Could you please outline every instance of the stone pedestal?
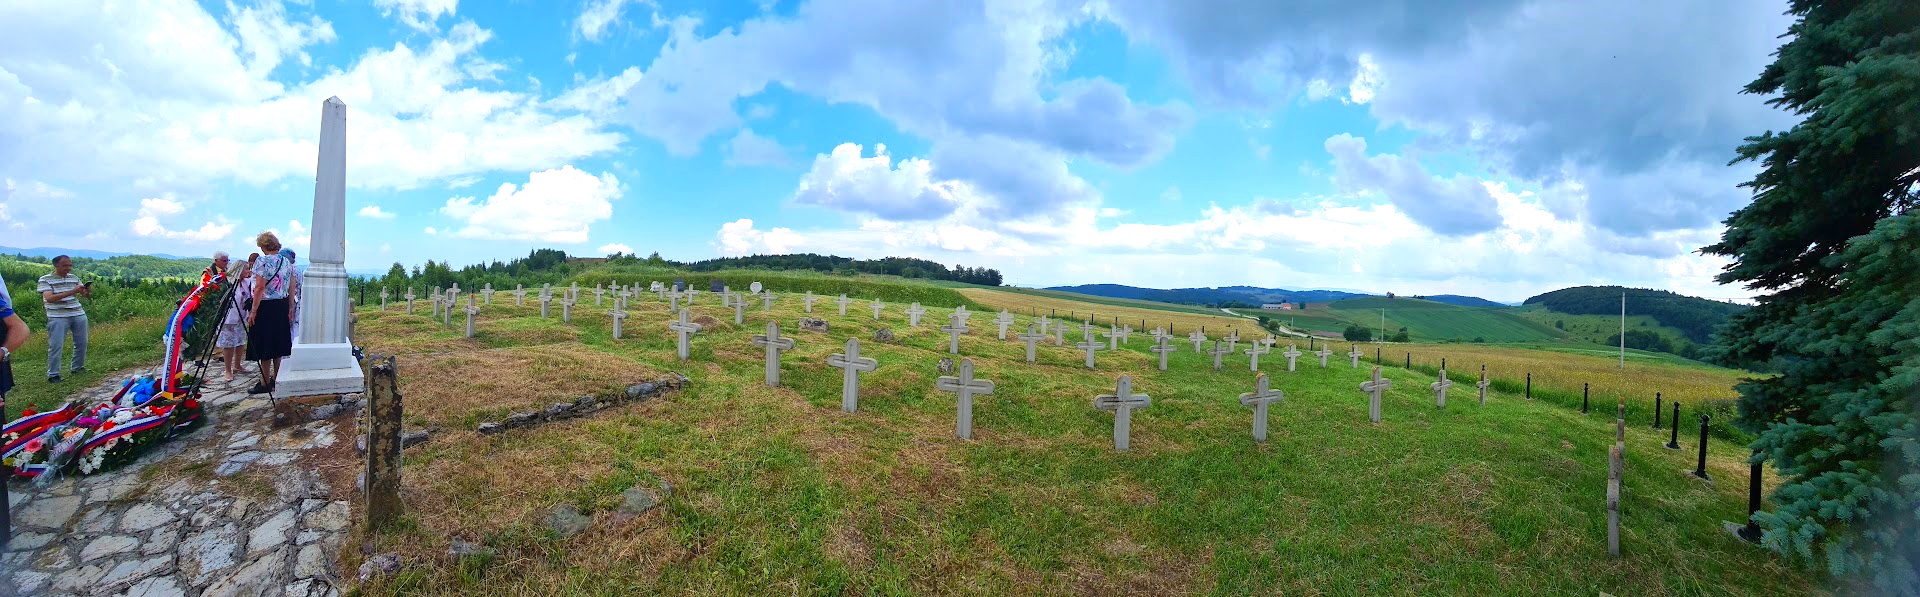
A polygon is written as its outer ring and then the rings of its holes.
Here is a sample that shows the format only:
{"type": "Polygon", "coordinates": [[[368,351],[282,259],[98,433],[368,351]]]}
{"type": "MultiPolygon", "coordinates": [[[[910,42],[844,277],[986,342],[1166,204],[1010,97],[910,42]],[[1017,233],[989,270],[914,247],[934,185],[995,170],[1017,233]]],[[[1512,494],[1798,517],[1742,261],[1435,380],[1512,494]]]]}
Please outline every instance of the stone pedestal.
{"type": "Polygon", "coordinates": [[[348,314],[347,277],[344,264],[346,106],[336,96],[323,102],[319,151],[311,229],[311,260],[301,288],[301,326],[298,339],[277,380],[276,394],[287,397],[358,392],[365,390],[365,378],[348,336],[348,314]]]}

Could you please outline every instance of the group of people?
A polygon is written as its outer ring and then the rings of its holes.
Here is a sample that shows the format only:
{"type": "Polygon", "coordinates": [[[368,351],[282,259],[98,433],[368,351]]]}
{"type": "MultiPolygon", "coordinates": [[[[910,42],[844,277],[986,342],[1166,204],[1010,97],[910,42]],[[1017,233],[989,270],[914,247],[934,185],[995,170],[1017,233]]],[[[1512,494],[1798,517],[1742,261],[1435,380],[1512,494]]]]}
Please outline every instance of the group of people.
{"type": "Polygon", "coordinates": [[[277,236],[270,232],[263,232],[255,238],[259,252],[251,254],[246,260],[234,262],[225,252],[216,253],[214,267],[226,272],[227,279],[233,290],[233,300],[223,304],[213,346],[220,351],[224,372],[224,382],[231,385],[252,372],[244,364],[249,361],[259,363],[258,380],[249,390],[250,395],[273,392],[282,359],[289,356],[299,323],[298,297],[301,284],[301,274],[296,265],[297,256],[293,250],[283,248],[277,236]]]}
{"type": "MultiPolygon", "coordinates": [[[[233,291],[233,300],[221,303],[213,342],[222,359],[225,385],[233,385],[256,371],[246,368],[247,361],[259,362],[258,380],[249,390],[250,394],[273,392],[282,359],[290,355],[299,322],[298,298],[301,281],[294,250],[284,249],[276,235],[265,231],[254,239],[259,250],[243,261],[233,261],[226,252],[216,252],[211,270],[224,273],[233,291]]],[[[89,323],[80,299],[93,297],[92,283],[83,281],[73,271],[73,259],[64,255],[52,259],[53,271],[38,278],[36,289],[41,295],[49,333],[47,381],[54,384],[85,371],[89,323]],[[62,368],[65,344],[70,337],[73,345],[71,360],[62,368]]],[[[18,314],[4,281],[0,279],[0,405],[14,385],[11,357],[27,340],[32,332],[18,314]]]]}

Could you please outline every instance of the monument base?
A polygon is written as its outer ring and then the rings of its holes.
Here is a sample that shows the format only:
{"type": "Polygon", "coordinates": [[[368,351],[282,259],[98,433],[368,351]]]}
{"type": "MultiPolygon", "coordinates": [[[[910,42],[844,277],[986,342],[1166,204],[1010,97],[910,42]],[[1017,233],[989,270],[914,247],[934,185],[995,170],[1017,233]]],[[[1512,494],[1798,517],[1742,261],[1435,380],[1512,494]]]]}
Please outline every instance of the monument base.
{"type": "Polygon", "coordinates": [[[278,397],[292,397],[363,392],[365,388],[364,374],[353,354],[351,343],[298,344],[293,347],[292,354],[283,362],[274,393],[278,397]]]}

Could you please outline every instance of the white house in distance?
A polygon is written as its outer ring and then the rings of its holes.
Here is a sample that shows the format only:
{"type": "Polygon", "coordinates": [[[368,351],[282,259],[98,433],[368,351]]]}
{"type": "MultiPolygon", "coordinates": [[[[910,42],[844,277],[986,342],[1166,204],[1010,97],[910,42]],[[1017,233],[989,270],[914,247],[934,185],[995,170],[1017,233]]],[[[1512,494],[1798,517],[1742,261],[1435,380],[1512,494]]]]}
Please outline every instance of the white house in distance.
{"type": "Polygon", "coordinates": [[[1281,302],[1283,303],[1266,303],[1261,305],[1261,309],[1266,310],[1293,310],[1294,307],[1292,303],[1281,302]]]}

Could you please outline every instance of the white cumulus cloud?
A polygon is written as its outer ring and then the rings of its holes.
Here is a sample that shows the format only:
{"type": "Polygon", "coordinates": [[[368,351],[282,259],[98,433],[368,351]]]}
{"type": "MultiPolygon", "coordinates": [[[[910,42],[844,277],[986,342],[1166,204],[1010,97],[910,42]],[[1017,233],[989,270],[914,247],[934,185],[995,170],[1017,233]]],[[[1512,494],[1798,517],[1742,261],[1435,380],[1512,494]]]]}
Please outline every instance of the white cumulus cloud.
{"type": "Polygon", "coordinates": [[[357,211],[359,216],[375,219],[391,220],[395,218],[396,214],[385,211],[380,207],[376,205],[368,205],[357,211]]]}
{"type": "Polygon", "coordinates": [[[139,236],[186,242],[212,242],[225,238],[231,234],[236,225],[222,220],[218,222],[207,222],[197,228],[176,230],[171,230],[161,223],[161,218],[183,214],[186,206],[169,194],[161,197],[141,199],[139,208],[135,218],[130,225],[132,231],[139,236]]]}
{"type": "Polygon", "coordinates": [[[603,245],[596,250],[601,255],[626,254],[633,254],[634,250],[627,245],[618,243],[611,243],[603,245]]]}
{"type": "Polygon", "coordinates": [[[723,224],[716,235],[716,243],[723,254],[729,256],[742,256],[752,254],[783,254],[792,252],[807,240],[789,228],[779,227],[764,231],[755,228],[753,220],[745,218],[723,224]]]}
{"type": "Polygon", "coordinates": [[[610,172],[595,176],[569,166],[531,173],[525,186],[503,183],[493,195],[482,200],[471,197],[456,197],[448,200],[440,212],[464,224],[454,232],[458,236],[472,238],[526,240],[559,243],[587,243],[590,224],[607,219],[612,215],[612,201],[620,198],[622,191],[619,181],[610,172]]]}

